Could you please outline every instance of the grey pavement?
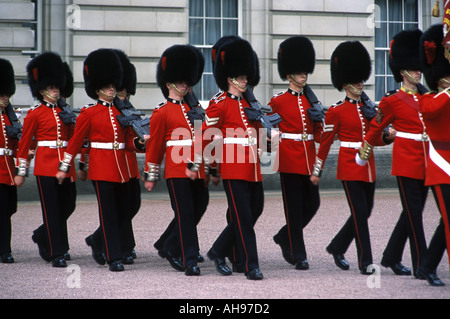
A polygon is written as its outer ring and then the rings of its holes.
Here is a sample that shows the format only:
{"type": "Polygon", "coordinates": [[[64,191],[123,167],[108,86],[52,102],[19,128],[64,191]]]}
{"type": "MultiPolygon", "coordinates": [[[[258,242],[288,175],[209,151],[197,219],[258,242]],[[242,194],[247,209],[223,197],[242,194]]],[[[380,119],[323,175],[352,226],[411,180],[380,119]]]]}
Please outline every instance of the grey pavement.
{"type": "MultiPolygon", "coordinates": [[[[380,189],[376,191],[375,206],[369,222],[376,275],[362,276],[357,269],[356,250],[354,242],[345,255],[350,263],[350,270],[344,271],[337,268],[325,248],[349,216],[349,209],[343,192],[339,189],[321,191],[321,206],[316,216],[304,231],[310,269],[305,271],[296,270],[283,260],[280,249],[273,241],[272,237],[284,223],[283,209],[280,193],[275,191],[266,192],[264,212],[256,224],[257,243],[261,270],[265,278],[261,281],[249,281],[241,273],[226,277],[216,272],[213,262],[208,260],[201,264],[201,277],[188,277],[170,267],[167,261],[159,257],[153,245],[173,216],[167,194],[163,193],[143,193],[142,208],[133,221],[137,245],[136,250],[138,257],[133,265],[126,265],[126,270],[118,273],[109,271],[107,266],[96,265],[83,239],[98,227],[97,204],[93,196],[79,195],[76,210],[68,221],[71,259],[68,268],[54,268],[39,257],[36,244],[31,241],[31,232],[41,224],[41,211],[39,201],[19,202],[18,211],[12,218],[13,226],[12,248],[16,264],[0,264],[0,299],[190,299],[252,299],[261,301],[272,299],[448,299],[450,295],[449,259],[445,253],[438,269],[439,277],[446,283],[446,287],[430,287],[425,280],[415,279],[411,276],[395,276],[392,271],[378,265],[382,252],[402,209],[396,189],[380,189]]],[[[226,200],[223,191],[213,191],[211,197],[209,207],[198,227],[201,252],[204,256],[225,225],[226,200]]],[[[439,214],[430,191],[424,214],[424,224],[428,242],[439,220],[439,214]]],[[[405,248],[403,262],[406,266],[411,266],[409,244],[405,248]]]]}

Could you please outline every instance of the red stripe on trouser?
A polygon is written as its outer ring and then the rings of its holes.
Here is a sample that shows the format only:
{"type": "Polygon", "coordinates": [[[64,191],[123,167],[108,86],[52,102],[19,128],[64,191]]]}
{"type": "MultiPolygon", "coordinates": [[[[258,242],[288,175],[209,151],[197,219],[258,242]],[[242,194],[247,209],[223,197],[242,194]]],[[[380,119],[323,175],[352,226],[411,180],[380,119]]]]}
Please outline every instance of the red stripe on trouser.
{"type": "Polygon", "coordinates": [[[245,246],[245,242],[243,236],[239,219],[239,215],[237,210],[235,202],[234,197],[231,186],[230,182],[228,179],[228,184],[233,205],[237,218],[237,223],[239,230],[239,232],[243,246],[246,258],[245,263],[246,270],[248,273],[248,257],[247,250],[245,246]]]}
{"type": "Polygon", "coordinates": [[[173,181],[172,179],[170,180],[173,194],[176,206],[176,211],[177,215],[179,232],[180,240],[181,252],[182,254],[183,266],[187,266],[185,264],[185,262],[184,250],[182,233],[181,231],[180,216],[178,204],[175,192],[175,189],[173,185],[173,181]]]}
{"type": "Polygon", "coordinates": [[[109,255],[108,244],[107,242],[105,230],[103,218],[103,213],[101,203],[100,193],[98,188],[98,184],[96,181],[95,185],[97,194],[99,210],[101,224],[102,226],[102,232],[104,239],[105,243],[106,255],[108,261],[110,260],[109,255]]]}
{"type": "Polygon", "coordinates": [[[293,262],[294,260],[294,255],[292,246],[291,231],[290,225],[289,220],[290,222],[289,215],[289,211],[288,206],[285,189],[284,180],[282,176],[280,174],[282,189],[283,187],[283,199],[285,207],[285,213],[287,226],[288,232],[290,249],[293,262]]]}
{"type": "Polygon", "coordinates": [[[48,238],[50,251],[50,256],[53,256],[52,245],[51,237],[48,222],[48,220],[46,208],[44,196],[42,186],[41,188],[41,183],[40,178],[38,175],[37,178],[39,184],[40,194],[41,192],[42,207],[45,218],[45,221],[48,238]]]}
{"type": "Polygon", "coordinates": [[[350,206],[351,211],[354,222],[356,232],[355,241],[357,238],[358,244],[360,247],[360,253],[359,268],[363,267],[362,266],[362,263],[363,249],[359,234],[359,229],[358,231],[357,223],[356,219],[355,212],[351,198],[350,194],[347,187],[347,182],[344,181],[345,190],[347,194],[348,199],[350,206]]]}
{"type": "Polygon", "coordinates": [[[450,245],[450,228],[447,209],[446,208],[445,202],[441,187],[437,185],[436,184],[435,189],[438,201],[438,203],[442,217],[445,228],[446,245],[448,254],[449,264],[450,266],[450,254],[448,253],[450,245]]]}
{"type": "Polygon", "coordinates": [[[417,259],[416,261],[417,269],[419,268],[420,264],[420,257],[419,246],[417,240],[417,238],[411,216],[410,209],[409,209],[405,194],[403,185],[402,180],[400,177],[398,180],[399,181],[400,189],[406,208],[406,210],[410,224],[416,248],[417,259]]]}

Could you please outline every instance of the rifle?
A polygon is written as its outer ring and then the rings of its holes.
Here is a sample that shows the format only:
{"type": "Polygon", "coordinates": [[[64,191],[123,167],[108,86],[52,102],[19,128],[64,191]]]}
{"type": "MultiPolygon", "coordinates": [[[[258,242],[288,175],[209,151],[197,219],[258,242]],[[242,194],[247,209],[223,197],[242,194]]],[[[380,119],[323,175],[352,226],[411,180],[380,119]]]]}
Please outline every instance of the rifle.
{"type": "Polygon", "coordinates": [[[22,132],[22,125],[17,117],[17,116],[10,102],[5,109],[5,112],[7,115],[9,119],[12,124],[12,126],[6,126],[6,132],[9,137],[15,139],[20,139],[22,132]]]}
{"type": "Polygon", "coordinates": [[[323,106],[321,102],[318,99],[308,84],[306,84],[303,89],[306,98],[312,107],[307,110],[308,113],[312,121],[317,122],[322,122],[324,119],[324,115],[323,106]]]}
{"type": "Polygon", "coordinates": [[[132,106],[128,99],[124,100],[127,102],[122,101],[117,95],[114,99],[114,104],[118,109],[122,113],[116,118],[123,127],[127,127],[131,126],[139,138],[144,142],[144,135],[149,135],[149,125],[150,119],[147,117],[142,118],[143,114],[132,106]]]}
{"type": "Polygon", "coordinates": [[[194,92],[190,91],[185,95],[184,99],[186,103],[190,107],[190,111],[186,112],[191,122],[194,123],[195,120],[199,120],[204,121],[206,112],[201,105],[194,92]]]}
{"type": "Polygon", "coordinates": [[[361,106],[361,111],[366,118],[370,121],[372,118],[376,116],[377,112],[375,104],[372,102],[365,92],[364,90],[361,95],[361,101],[363,104],[362,108],[361,106]]]}
{"type": "Polygon", "coordinates": [[[66,124],[75,124],[76,122],[76,116],[73,111],[63,98],[60,97],[57,103],[63,110],[62,112],[58,113],[58,114],[65,125],[66,124]]]}
{"type": "Polygon", "coordinates": [[[271,112],[271,108],[269,106],[263,107],[260,103],[255,97],[251,89],[247,89],[243,94],[244,99],[248,102],[251,108],[245,108],[244,110],[247,116],[251,122],[255,121],[259,121],[263,127],[267,129],[267,135],[270,140],[271,137],[271,130],[276,125],[281,122],[281,118],[277,112],[268,116],[264,114],[271,112]]]}

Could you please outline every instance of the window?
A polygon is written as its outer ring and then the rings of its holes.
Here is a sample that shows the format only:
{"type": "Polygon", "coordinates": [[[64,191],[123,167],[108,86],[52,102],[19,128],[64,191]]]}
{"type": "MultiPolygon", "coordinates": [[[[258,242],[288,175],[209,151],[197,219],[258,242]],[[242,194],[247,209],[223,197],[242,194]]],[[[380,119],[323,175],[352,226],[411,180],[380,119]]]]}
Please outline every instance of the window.
{"type": "Polygon", "coordinates": [[[400,87],[401,83],[396,83],[389,67],[389,48],[390,42],[394,35],[403,30],[419,29],[419,0],[375,0],[376,7],[375,22],[375,100],[379,102],[386,92],[400,87]]]}
{"type": "Polygon", "coordinates": [[[194,92],[199,100],[207,101],[219,90],[213,77],[211,61],[211,49],[218,39],[226,35],[238,35],[238,0],[189,0],[189,43],[199,48],[202,52],[205,58],[205,64],[203,76],[200,82],[194,88],[194,92]]]}

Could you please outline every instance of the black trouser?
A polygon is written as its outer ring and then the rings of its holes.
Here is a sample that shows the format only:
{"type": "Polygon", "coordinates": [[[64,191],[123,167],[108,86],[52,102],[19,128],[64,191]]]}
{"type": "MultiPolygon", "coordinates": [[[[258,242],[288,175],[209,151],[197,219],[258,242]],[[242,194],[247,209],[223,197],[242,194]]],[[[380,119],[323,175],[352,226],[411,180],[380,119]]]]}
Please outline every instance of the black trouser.
{"type": "Polygon", "coordinates": [[[205,211],[205,202],[204,197],[205,185],[203,179],[198,179],[194,181],[187,178],[172,178],[166,180],[167,185],[171,201],[171,205],[174,212],[174,218],[175,222],[174,229],[176,231],[171,231],[163,245],[163,250],[176,249],[176,251],[169,251],[175,256],[180,256],[184,267],[197,264],[199,252],[199,247],[197,229],[196,225],[205,211]]]}
{"type": "Polygon", "coordinates": [[[76,184],[68,178],[64,179],[63,183],[59,184],[56,177],[40,176],[36,176],[42,211],[43,223],[36,231],[37,235],[45,240],[46,246],[51,258],[61,256],[69,250],[69,246],[67,226],[67,220],[75,209],[76,201],[76,184]]]}
{"type": "Polygon", "coordinates": [[[17,210],[17,187],[4,184],[0,184],[0,255],[11,253],[11,240],[12,230],[11,221],[11,217],[17,210]]]}
{"type": "MultiPolygon", "coordinates": [[[[177,239],[176,220],[174,217],[169,224],[166,229],[154,245],[158,250],[168,251],[174,256],[180,257],[181,253],[181,249],[179,241],[177,239]]],[[[195,225],[198,225],[202,217],[206,211],[209,201],[209,192],[208,188],[205,184],[204,180],[196,180],[193,184],[195,189],[194,196],[194,209],[195,225]]]]}
{"type": "MultiPolygon", "coordinates": [[[[424,270],[427,273],[434,273],[436,270],[444,254],[445,250],[450,244],[450,185],[448,184],[432,186],[433,193],[441,215],[440,221],[431,240],[427,251],[423,259],[420,268],[424,270]]],[[[450,255],[449,257],[449,264],[450,262],[450,255]]]]}
{"type": "Polygon", "coordinates": [[[220,256],[227,256],[232,249],[234,242],[238,248],[239,259],[244,269],[244,272],[247,273],[254,269],[259,267],[255,232],[253,227],[263,210],[264,202],[264,195],[262,182],[250,182],[242,180],[223,180],[223,185],[227,196],[228,206],[231,216],[231,221],[225,228],[215,242],[212,248],[215,253],[220,256]]]}
{"type": "Polygon", "coordinates": [[[127,198],[128,205],[128,209],[127,209],[124,221],[121,226],[122,249],[123,255],[129,255],[136,245],[135,240],[133,229],[132,220],[138,212],[140,208],[141,204],[141,192],[140,183],[138,178],[131,178],[127,184],[128,193],[127,191],[128,199],[127,198]]]}
{"type": "Polygon", "coordinates": [[[369,266],[373,263],[368,222],[373,206],[374,201],[375,183],[359,181],[342,181],[349,206],[350,207],[351,215],[339,232],[333,239],[328,247],[330,251],[336,254],[344,254],[347,250],[354,238],[358,257],[358,265],[359,269],[369,266]]]}
{"type": "Polygon", "coordinates": [[[424,180],[415,179],[397,176],[399,191],[403,209],[399,219],[393,231],[386,247],[383,253],[382,263],[390,265],[400,262],[402,258],[403,252],[407,239],[409,238],[413,270],[415,275],[417,269],[420,265],[420,262],[427,248],[423,225],[422,215],[426,200],[429,187],[425,186],[424,180]]]}
{"type": "Polygon", "coordinates": [[[313,185],[310,180],[310,176],[297,174],[285,173],[280,173],[280,177],[286,223],[279,231],[276,235],[278,241],[284,246],[290,248],[292,260],[294,264],[299,261],[307,258],[303,235],[303,228],[309,223],[316,213],[320,205],[320,198],[318,186],[313,185]]]}
{"type": "Polygon", "coordinates": [[[129,205],[127,193],[128,192],[127,183],[112,182],[106,181],[92,181],[96,193],[98,205],[100,227],[93,233],[93,240],[97,243],[101,243],[107,262],[110,263],[122,259],[123,255],[122,248],[122,243],[126,241],[123,237],[125,225],[127,224],[128,218],[129,205]]]}

